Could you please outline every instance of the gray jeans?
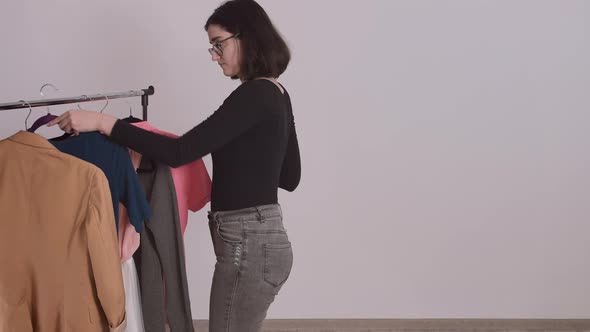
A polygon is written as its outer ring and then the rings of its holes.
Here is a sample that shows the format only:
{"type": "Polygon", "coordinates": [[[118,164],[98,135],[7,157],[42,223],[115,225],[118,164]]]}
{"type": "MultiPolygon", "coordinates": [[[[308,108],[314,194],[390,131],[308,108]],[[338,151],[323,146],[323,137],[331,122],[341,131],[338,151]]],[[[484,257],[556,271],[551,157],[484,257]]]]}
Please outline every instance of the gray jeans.
{"type": "Polygon", "coordinates": [[[230,211],[209,212],[209,225],[217,260],[211,289],[209,323],[209,332],[255,332],[260,331],[268,309],[290,273],[293,261],[292,249],[282,222],[282,213],[279,204],[275,204],[230,211]]]}

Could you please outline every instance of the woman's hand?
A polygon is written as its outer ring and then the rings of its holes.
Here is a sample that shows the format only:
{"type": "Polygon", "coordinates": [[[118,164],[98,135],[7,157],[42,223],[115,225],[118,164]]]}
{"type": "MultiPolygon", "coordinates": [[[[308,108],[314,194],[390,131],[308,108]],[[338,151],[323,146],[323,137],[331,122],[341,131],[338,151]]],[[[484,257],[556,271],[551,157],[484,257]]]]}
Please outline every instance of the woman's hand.
{"type": "Polygon", "coordinates": [[[92,111],[82,110],[69,110],[47,124],[48,128],[57,124],[64,132],[77,135],[81,132],[99,131],[106,135],[110,135],[112,129],[117,119],[111,116],[92,111]]]}

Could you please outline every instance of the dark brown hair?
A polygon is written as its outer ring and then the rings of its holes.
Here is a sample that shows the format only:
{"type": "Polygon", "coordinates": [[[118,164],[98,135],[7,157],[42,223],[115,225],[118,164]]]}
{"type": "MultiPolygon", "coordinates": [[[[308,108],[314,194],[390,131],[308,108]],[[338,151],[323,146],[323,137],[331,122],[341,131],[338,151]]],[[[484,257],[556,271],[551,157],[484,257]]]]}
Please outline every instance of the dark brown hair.
{"type": "Polygon", "coordinates": [[[231,34],[239,34],[236,38],[240,39],[242,48],[239,77],[234,75],[232,79],[241,79],[245,81],[260,77],[268,77],[277,78],[285,71],[290,61],[290,51],[286,43],[281,36],[262,7],[255,0],[229,0],[220,5],[209,18],[204,26],[207,31],[210,25],[218,25],[231,34]]]}

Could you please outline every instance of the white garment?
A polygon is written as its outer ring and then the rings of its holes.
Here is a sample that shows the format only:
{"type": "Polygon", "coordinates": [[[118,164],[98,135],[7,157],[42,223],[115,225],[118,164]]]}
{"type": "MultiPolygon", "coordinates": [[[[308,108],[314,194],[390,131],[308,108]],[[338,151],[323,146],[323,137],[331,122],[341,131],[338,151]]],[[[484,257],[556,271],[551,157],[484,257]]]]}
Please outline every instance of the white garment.
{"type": "Polygon", "coordinates": [[[126,312],[127,327],[126,332],[145,332],[141,303],[140,291],[137,270],[133,258],[130,258],[122,264],[122,271],[124,287],[125,288],[126,312]]]}

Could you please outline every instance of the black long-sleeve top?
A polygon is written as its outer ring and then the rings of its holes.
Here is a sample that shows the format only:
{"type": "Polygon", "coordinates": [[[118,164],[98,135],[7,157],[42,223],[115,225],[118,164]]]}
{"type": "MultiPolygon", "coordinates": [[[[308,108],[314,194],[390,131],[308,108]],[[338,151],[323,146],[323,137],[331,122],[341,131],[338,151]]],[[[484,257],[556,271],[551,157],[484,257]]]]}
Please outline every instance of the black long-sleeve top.
{"type": "Polygon", "coordinates": [[[244,82],[227,97],[217,111],[181,137],[172,138],[147,131],[119,120],[114,125],[110,138],[115,142],[128,147],[154,160],[162,162],[172,167],[177,167],[191,162],[211,153],[213,164],[211,207],[213,211],[233,210],[261,205],[277,203],[277,192],[279,187],[292,192],[299,184],[301,171],[299,150],[290,97],[286,90],[282,93],[274,83],[265,79],[244,82]]]}

